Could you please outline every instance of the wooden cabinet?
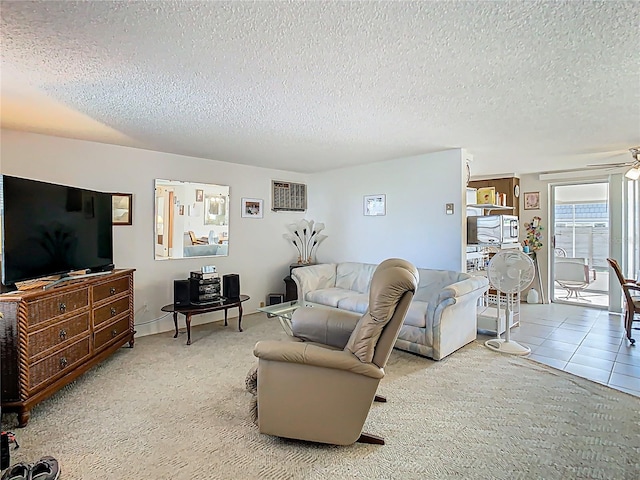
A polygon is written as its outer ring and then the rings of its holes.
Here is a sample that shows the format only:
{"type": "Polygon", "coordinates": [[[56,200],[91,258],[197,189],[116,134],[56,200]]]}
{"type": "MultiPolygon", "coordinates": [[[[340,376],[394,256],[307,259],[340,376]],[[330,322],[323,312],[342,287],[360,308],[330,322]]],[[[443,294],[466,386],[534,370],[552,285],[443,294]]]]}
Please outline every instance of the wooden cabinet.
{"type": "Polygon", "coordinates": [[[0,295],[1,402],[3,411],[17,411],[19,426],[25,426],[29,420],[31,408],[113,353],[127,342],[132,348],[134,343],[133,286],[133,270],[118,270],[110,274],[69,281],[47,290],[36,290],[18,291],[0,295]]]}
{"type": "MultiPolygon", "coordinates": [[[[519,216],[519,202],[520,198],[519,189],[519,178],[513,177],[512,177],[470,181],[468,185],[469,187],[474,188],[495,187],[496,193],[501,193],[506,194],[506,205],[513,208],[513,215],[519,216]],[[515,195],[517,191],[519,195],[515,195]]],[[[503,212],[497,212],[487,212],[487,214],[500,213],[505,213],[503,212]]]]}

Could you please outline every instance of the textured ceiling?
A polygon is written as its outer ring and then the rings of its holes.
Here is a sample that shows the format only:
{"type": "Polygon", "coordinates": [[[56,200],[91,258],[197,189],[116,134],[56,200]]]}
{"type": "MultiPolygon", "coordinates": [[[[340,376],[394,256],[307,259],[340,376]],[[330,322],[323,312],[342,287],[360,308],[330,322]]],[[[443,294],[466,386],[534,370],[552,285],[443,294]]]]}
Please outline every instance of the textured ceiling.
{"type": "Polygon", "coordinates": [[[239,163],[304,172],[314,172],[458,147],[466,148],[474,157],[473,174],[522,173],[581,167],[592,162],[627,160],[627,148],[640,145],[640,4],[636,2],[526,1],[300,2],[90,1],[1,1],[2,78],[2,127],[125,145],[239,163]]]}

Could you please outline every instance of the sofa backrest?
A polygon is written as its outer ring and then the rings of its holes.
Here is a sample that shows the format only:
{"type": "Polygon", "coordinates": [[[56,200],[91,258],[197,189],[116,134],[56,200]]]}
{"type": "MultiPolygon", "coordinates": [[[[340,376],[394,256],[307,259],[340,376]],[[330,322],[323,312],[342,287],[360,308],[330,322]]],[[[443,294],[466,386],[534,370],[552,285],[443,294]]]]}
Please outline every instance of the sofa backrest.
{"type": "Polygon", "coordinates": [[[419,275],[419,282],[417,291],[414,297],[415,300],[424,301],[428,302],[432,300],[435,302],[441,290],[445,287],[471,277],[470,274],[446,270],[418,269],[419,275]]]}
{"type": "Polygon", "coordinates": [[[355,291],[362,293],[367,293],[369,290],[370,283],[377,265],[378,264],[370,264],[351,262],[345,262],[343,263],[338,263],[336,271],[336,282],[335,286],[339,288],[355,291]]]}

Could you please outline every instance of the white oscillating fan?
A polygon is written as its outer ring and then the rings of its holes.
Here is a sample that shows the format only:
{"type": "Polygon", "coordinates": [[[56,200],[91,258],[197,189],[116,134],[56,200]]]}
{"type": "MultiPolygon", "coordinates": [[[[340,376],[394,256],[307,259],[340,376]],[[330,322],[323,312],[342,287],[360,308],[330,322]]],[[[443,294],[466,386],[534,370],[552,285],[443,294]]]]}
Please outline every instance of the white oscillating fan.
{"type": "Polygon", "coordinates": [[[525,356],[531,352],[530,348],[510,340],[510,307],[514,300],[514,295],[522,291],[532,283],[535,271],[533,262],[530,257],[518,250],[504,250],[493,256],[488,265],[488,278],[490,283],[498,292],[498,308],[500,300],[500,292],[507,295],[505,318],[505,339],[500,338],[500,329],[498,324],[498,338],[487,340],[484,346],[499,352],[525,356]]]}

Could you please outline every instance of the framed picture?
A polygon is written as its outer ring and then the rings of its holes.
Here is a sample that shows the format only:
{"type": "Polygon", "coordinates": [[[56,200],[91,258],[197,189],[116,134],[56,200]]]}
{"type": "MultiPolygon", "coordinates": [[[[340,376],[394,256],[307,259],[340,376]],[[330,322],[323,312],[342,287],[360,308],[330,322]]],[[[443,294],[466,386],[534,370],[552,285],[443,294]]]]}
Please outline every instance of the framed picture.
{"type": "Polygon", "coordinates": [[[378,194],[376,195],[368,195],[364,196],[364,216],[382,216],[386,215],[386,194],[378,194]]]}
{"type": "Polygon", "coordinates": [[[263,200],[254,198],[241,198],[241,216],[245,218],[263,218],[263,200]]]}
{"type": "Polygon", "coordinates": [[[540,192],[524,192],[524,210],[535,210],[540,209],[540,192]]]}
{"type": "Polygon", "coordinates": [[[196,189],[196,202],[202,202],[204,198],[204,193],[202,189],[196,189]]]}
{"type": "Polygon", "coordinates": [[[483,188],[478,188],[477,193],[477,204],[481,204],[494,205],[496,202],[496,194],[495,187],[481,187],[483,188]]]}
{"type": "Polygon", "coordinates": [[[112,225],[132,225],[132,194],[116,193],[112,195],[112,225]]]}

